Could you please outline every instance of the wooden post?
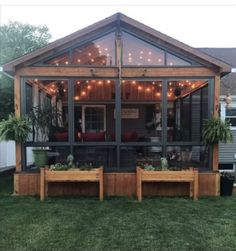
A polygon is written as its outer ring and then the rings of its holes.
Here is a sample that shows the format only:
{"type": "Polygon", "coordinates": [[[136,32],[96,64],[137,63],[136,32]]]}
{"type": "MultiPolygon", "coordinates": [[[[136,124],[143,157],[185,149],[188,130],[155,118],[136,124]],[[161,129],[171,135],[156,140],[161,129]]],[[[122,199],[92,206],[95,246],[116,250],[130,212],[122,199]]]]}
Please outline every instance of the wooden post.
{"type": "Polygon", "coordinates": [[[196,169],[194,169],[194,185],[193,194],[193,198],[194,200],[198,200],[198,195],[199,191],[197,190],[199,190],[198,185],[199,180],[198,179],[198,170],[196,169]]]}
{"type": "Polygon", "coordinates": [[[141,172],[141,168],[139,167],[137,167],[137,174],[136,172],[137,177],[136,175],[137,181],[136,179],[137,185],[136,184],[137,189],[137,198],[140,203],[142,200],[142,187],[141,172]]]}
{"type": "MultiPolygon", "coordinates": [[[[215,76],[215,80],[214,97],[214,104],[213,115],[214,117],[218,117],[219,115],[219,105],[220,87],[220,76],[216,75],[218,76],[215,76]]],[[[212,153],[212,170],[214,171],[218,171],[219,159],[218,161],[219,155],[218,143],[213,146],[212,153]]]]}
{"type": "Polygon", "coordinates": [[[40,200],[43,201],[45,197],[45,170],[44,168],[40,168],[40,200]]]}
{"type": "Polygon", "coordinates": [[[100,167],[99,174],[99,197],[100,201],[103,201],[104,196],[103,187],[103,167],[100,167]]]}
{"type": "MultiPolygon", "coordinates": [[[[20,76],[18,75],[15,76],[14,85],[14,95],[15,111],[15,115],[18,117],[22,116],[21,115],[21,105],[20,99],[21,101],[20,92],[20,76]]],[[[21,172],[22,170],[21,152],[21,145],[20,143],[16,143],[15,145],[16,151],[16,172],[21,172]]]]}

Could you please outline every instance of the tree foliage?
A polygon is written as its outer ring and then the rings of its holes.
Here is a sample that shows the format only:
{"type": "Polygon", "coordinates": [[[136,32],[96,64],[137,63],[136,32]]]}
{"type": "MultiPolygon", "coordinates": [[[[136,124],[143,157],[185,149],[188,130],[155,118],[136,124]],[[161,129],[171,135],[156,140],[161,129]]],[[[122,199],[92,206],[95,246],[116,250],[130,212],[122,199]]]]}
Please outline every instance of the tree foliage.
{"type": "MultiPolygon", "coordinates": [[[[46,25],[40,26],[36,26],[28,24],[24,24],[14,21],[16,22],[9,22],[8,24],[0,26],[0,65],[26,54],[46,45],[51,37],[48,29],[46,25]]],[[[14,85],[13,80],[1,74],[0,75],[0,120],[4,118],[6,119],[10,113],[14,112],[14,85]]]]}

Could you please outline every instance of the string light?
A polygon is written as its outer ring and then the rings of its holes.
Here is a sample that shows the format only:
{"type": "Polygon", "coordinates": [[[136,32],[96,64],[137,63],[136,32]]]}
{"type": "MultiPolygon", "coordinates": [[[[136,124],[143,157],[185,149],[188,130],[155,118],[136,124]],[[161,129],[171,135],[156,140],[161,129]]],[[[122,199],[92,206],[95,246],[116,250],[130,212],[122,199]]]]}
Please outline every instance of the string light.
{"type": "Polygon", "coordinates": [[[111,82],[111,80],[107,80],[107,84],[110,84],[111,82]]]}
{"type": "Polygon", "coordinates": [[[159,93],[158,91],[155,95],[158,97],[162,96],[161,95],[160,91],[159,93]]]}
{"type": "Polygon", "coordinates": [[[87,88],[89,90],[91,90],[92,86],[91,88],[91,85],[88,85],[87,88]]]}
{"type": "Polygon", "coordinates": [[[102,85],[102,81],[98,81],[98,85],[102,85]]]}
{"type": "Polygon", "coordinates": [[[132,81],[132,84],[135,85],[136,83],[136,81],[132,81]]]}
{"type": "Polygon", "coordinates": [[[80,63],[82,61],[79,59],[77,59],[77,62],[80,63]]]}
{"type": "Polygon", "coordinates": [[[138,90],[140,91],[144,88],[142,86],[138,86],[138,90]]]}
{"type": "Polygon", "coordinates": [[[145,91],[148,92],[152,91],[151,90],[148,86],[145,91]]]}
{"type": "Polygon", "coordinates": [[[85,96],[86,94],[85,90],[84,92],[83,90],[81,93],[82,96],[85,96]]]}
{"type": "Polygon", "coordinates": [[[89,56],[93,55],[89,52],[88,55],[89,56]]]}
{"type": "Polygon", "coordinates": [[[67,65],[70,63],[67,61],[64,63],[67,65]]]}
{"type": "Polygon", "coordinates": [[[74,98],[75,100],[79,100],[81,98],[79,96],[75,96],[74,98]]]}

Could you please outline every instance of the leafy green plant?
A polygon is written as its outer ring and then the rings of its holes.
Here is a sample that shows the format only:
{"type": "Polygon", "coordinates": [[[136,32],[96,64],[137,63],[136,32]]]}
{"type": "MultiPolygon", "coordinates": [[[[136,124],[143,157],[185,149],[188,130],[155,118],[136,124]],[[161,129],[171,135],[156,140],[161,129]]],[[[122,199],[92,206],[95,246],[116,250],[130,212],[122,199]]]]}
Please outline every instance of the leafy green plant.
{"type": "Polygon", "coordinates": [[[53,171],[53,170],[56,171],[61,171],[68,170],[68,168],[69,170],[68,165],[64,165],[60,163],[56,163],[56,164],[50,166],[50,170],[53,171]]]}
{"type": "Polygon", "coordinates": [[[91,164],[93,163],[86,163],[80,166],[79,167],[80,170],[91,170],[95,167],[91,164]]]}
{"type": "Polygon", "coordinates": [[[2,120],[0,123],[0,141],[7,140],[5,141],[13,140],[17,143],[22,143],[26,141],[30,132],[32,131],[31,126],[30,119],[29,121],[28,117],[17,117],[13,114],[10,114],[8,119],[6,120],[2,120]]]}
{"type": "Polygon", "coordinates": [[[62,115],[61,117],[61,112],[54,106],[48,102],[44,101],[42,106],[35,106],[29,116],[32,122],[36,135],[36,138],[37,142],[40,138],[43,142],[44,141],[48,140],[49,135],[53,127],[57,126],[62,123],[61,121],[62,115]]]}
{"type": "Polygon", "coordinates": [[[220,143],[218,142],[229,143],[233,141],[232,131],[231,133],[230,125],[229,121],[224,121],[219,118],[213,117],[206,122],[206,123],[203,128],[202,136],[203,142],[206,145],[212,145],[220,143]]]}

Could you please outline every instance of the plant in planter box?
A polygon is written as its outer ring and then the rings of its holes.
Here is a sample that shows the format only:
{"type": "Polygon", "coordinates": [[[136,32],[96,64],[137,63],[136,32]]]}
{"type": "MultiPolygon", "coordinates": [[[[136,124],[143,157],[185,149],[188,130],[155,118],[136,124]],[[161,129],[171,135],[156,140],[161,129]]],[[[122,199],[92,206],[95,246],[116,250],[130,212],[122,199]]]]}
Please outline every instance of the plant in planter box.
{"type": "Polygon", "coordinates": [[[20,117],[16,117],[14,114],[10,114],[8,119],[6,120],[2,120],[0,123],[0,141],[4,141],[2,140],[8,141],[12,140],[16,142],[17,143],[24,143],[27,139],[30,132],[31,134],[32,129],[31,128],[31,123],[28,117],[24,116],[20,117]]]}
{"type": "Polygon", "coordinates": [[[234,174],[227,172],[222,172],[220,176],[220,195],[223,196],[228,196],[232,195],[233,187],[235,179],[235,174],[234,174]]]}

